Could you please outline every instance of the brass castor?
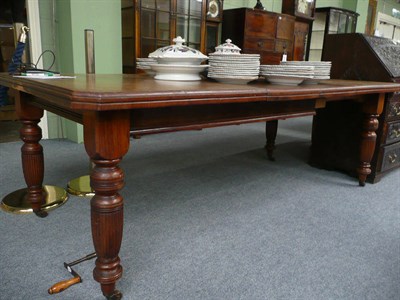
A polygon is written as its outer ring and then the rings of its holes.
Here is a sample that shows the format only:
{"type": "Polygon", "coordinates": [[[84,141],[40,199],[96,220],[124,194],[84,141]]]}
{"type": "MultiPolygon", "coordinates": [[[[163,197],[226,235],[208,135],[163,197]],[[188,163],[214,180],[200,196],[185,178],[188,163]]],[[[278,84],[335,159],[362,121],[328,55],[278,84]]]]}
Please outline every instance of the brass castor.
{"type": "Polygon", "coordinates": [[[120,291],[116,290],[112,293],[114,294],[108,295],[103,295],[105,296],[107,300],[117,300],[121,299],[123,295],[122,294],[120,291]]]}

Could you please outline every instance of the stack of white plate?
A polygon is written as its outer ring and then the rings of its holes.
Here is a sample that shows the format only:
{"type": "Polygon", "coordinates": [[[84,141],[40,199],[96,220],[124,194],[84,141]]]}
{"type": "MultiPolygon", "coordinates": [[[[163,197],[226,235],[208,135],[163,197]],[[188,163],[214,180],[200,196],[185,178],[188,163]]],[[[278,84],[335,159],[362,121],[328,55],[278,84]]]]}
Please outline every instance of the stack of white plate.
{"type": "Polygon", "coordinates": [[[156,64],[157,64],[157,60],[153,58],[137,58],[136,61],[137,61],[136,64],[137,69],[143,70],[147,73],[151,75],[153,75],[156,73],[151,69],[151,65],[156,64]]]}
{"type": "Polygon", "coordinates": [[[281,65],[292,66],[310,66],[314,67],[314,74],[312,79],[308,79],[303,82],[304,83],[308,83],[310,84],[315,83],[315,84],[322,80],[325,80],[330,79],[331,65],[332,65],[331,61],[287,61],[285,62],[281,62],[281,65]]]}
{"type": "Polygon", "coordinates": [[[251,81],[258,79],[259,75],[260,61],[260,54],[228,54],[210,53],[209,56],[209,66],[208,77],[216,80],[220,82],[234,84],[245,84],[251,81]]]}
{"type": "Polygon", "coordinates": [[[314,75],[314,66],[290,65],[283,64],[279,65],[260,65],[260,74],[266,78],[269,82],[274,84],[289,85],[297,85],[301,83],[306,79],[312,79],[314,75]]]}

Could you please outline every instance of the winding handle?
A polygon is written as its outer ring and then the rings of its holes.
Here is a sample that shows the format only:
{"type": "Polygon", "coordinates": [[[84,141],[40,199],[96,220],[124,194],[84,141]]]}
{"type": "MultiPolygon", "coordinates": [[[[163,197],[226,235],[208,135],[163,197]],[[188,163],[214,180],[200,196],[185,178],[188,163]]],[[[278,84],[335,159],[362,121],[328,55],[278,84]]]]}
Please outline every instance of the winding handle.
{"type": "Polygon", "coordinates": [[[80,276],[76,276],[78,277],[74,277],[71,279],[65,280],[57,283],[52,286],[48,289],[48,293],[50,294],[54,294],[59,293],[63,291],[73,285],[81,282],[82,281],[80,276]]]}

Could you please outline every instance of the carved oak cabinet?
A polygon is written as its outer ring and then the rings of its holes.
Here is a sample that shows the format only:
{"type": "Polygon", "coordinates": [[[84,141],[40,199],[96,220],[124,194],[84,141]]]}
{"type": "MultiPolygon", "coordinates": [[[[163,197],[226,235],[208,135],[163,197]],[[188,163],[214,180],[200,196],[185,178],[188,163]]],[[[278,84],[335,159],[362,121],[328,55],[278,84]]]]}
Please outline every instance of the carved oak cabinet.
{"type": "MultiPolygon", "coordinates": [[[[353,33],[345,34],[326,35],[325,39],[322,60],[332,61],[331,78],[392,82],[400,82],[400,45],[396,45],[389,39],[361,34],[353,33]]],[[[317,137],[321,137],[322,141],[311,150],[319,155],[310,163],[320,165],[323,157],[330,163],[323,162],[323,167],[341,169],[345,171],[350,171],[352,166],[358,164],[356,154],[359,150],[359,141],[351,138],[351,133],[357,131],[356,127],[362,122],[362,112],[356,103],[345,102],[340,104],[328,104],[326,110],[315,117],[313,134],[317,137]],[[345,120],[352,121],[343,129],[340,124],[345,120]],[[334,136],[338,137],[335,143],[331,142],[334,136]]],[[[379,118],[379,126],[377,132],[377,142],[371,165],[371,172],[367,180],[374,183],[379,181],[383,175],[390,171],[400,167],[400,89],[398,92],[387,94],[382,113],[379,118]]]]}

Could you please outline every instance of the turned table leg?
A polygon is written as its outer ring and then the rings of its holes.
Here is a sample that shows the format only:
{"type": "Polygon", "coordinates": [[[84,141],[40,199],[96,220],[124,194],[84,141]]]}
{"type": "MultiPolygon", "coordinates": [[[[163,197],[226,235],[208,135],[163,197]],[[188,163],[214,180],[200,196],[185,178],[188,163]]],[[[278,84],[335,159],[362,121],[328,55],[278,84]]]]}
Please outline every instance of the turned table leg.
{"type": "Polygon", "coordinates": [[[89,112],[84,114],[84,136],[85,148],[95,166],[92,171],[90,181],[95,194],[91,200],[91,214],[92,236],[97,258],[93,272],[94,279],[100,283],[103,294],[107,299],[120,299],[123,295],[115,289],[116,282],[122,275],[122,267],[120,263],[119,253],[122,241],[123,225],[123,197],[118,193],[122,188],[124,184],[124,174],[122,170],[118,165],[121,161],[124,154],[128,151],[129,145],[129,132],[130,124],[129,111],[113,112],[89,112]]]}
{"type": "Polygon", "coordinates": [[[32,121],[22,120],[22,127],[20,131],[20,136],[24,143],[21,148],[22,164],[24,176],[28,189],[27,197],[32,207],[33,212],[38,216],[43,217],[47,216],[47,212],[41,210],[44,198],[44,194],[42,185],[44,176],[44,166],[43,149],[39,142],[41,138],[41,130],[38,124],[39,120],[32,121]]]}
{"type": "Polygon", "coordinates": [[[99,160],[93,159],[95,167],[91,175],[91,185],[97,194],[91,199],[91,208],[92,232],[94,245],[97,255],[96,266],[93,273],[95,280],[101,283],[102,292],[106,296],[114,294],[115,288],[115,283],[122,275],[122,268],[118,254],[121,246],[123,226],[123,197],[117,193],[123,187],[124,181],[124,176],[123,171],[117,166],[121,159],[107,160],[99,160]]]}
{"type": "Polygon", "coordinates": [[[43,114],[43,109],[38,108],[29,104],[28,101],[29,95],[25,94],[17,93],[16,98],[16,110],[23,127],[20,130],[20,137],[24,143],[21,149],[22,166],[24,176],[27,186],[27,197],[32,207],[34,213],[40,217],[45,217],[48,213],[40,209],[44,201],[44,194],[42,185],[44,176],[44,166],[43,149],[39,142],[42,137],[41,129],[38,124],[43,114]]]}
{"type": "Polygon", "coordinates": [[[379,124],[378,117],[382,113],[384,105],[385,99],[385,94],[379,94],[375,95],[371,95],[367,96],[364,102],[362,108],[364,115],[362,125],[361,137],[360,150],[360,161],[359,166],[357,169],[359,181],[359,186],[365,186],[365,182],[367,177],[371,172],[371,160],[372,160],[376,144],[377,135],[375,133],[378,128],[379,124]]]}
{"type": "Polygon", "coordinates": [[[360,158],[360,163],[357,169],[359,176],[359,186],[365,186],[365,182],[367,177],[371,172],[371,165],[370,163],[372,159],[375,150],[376,140],[377,136],[375,132],[378,128],[379,124],[378,119],[378,115],[365,115],[363,122],[363,129],[361,135],[360,158]]]}
{"type": "Polygon", "coordinates": [[[275,158],[273,156],[273,152],[275,148],[275,142],[277,134],[278,124],[278,120],[272,120],[274,121],[270,121],[266,122],[266,141],[265,150],[266,148],[268,159],[275,162],[275,158]]]}

